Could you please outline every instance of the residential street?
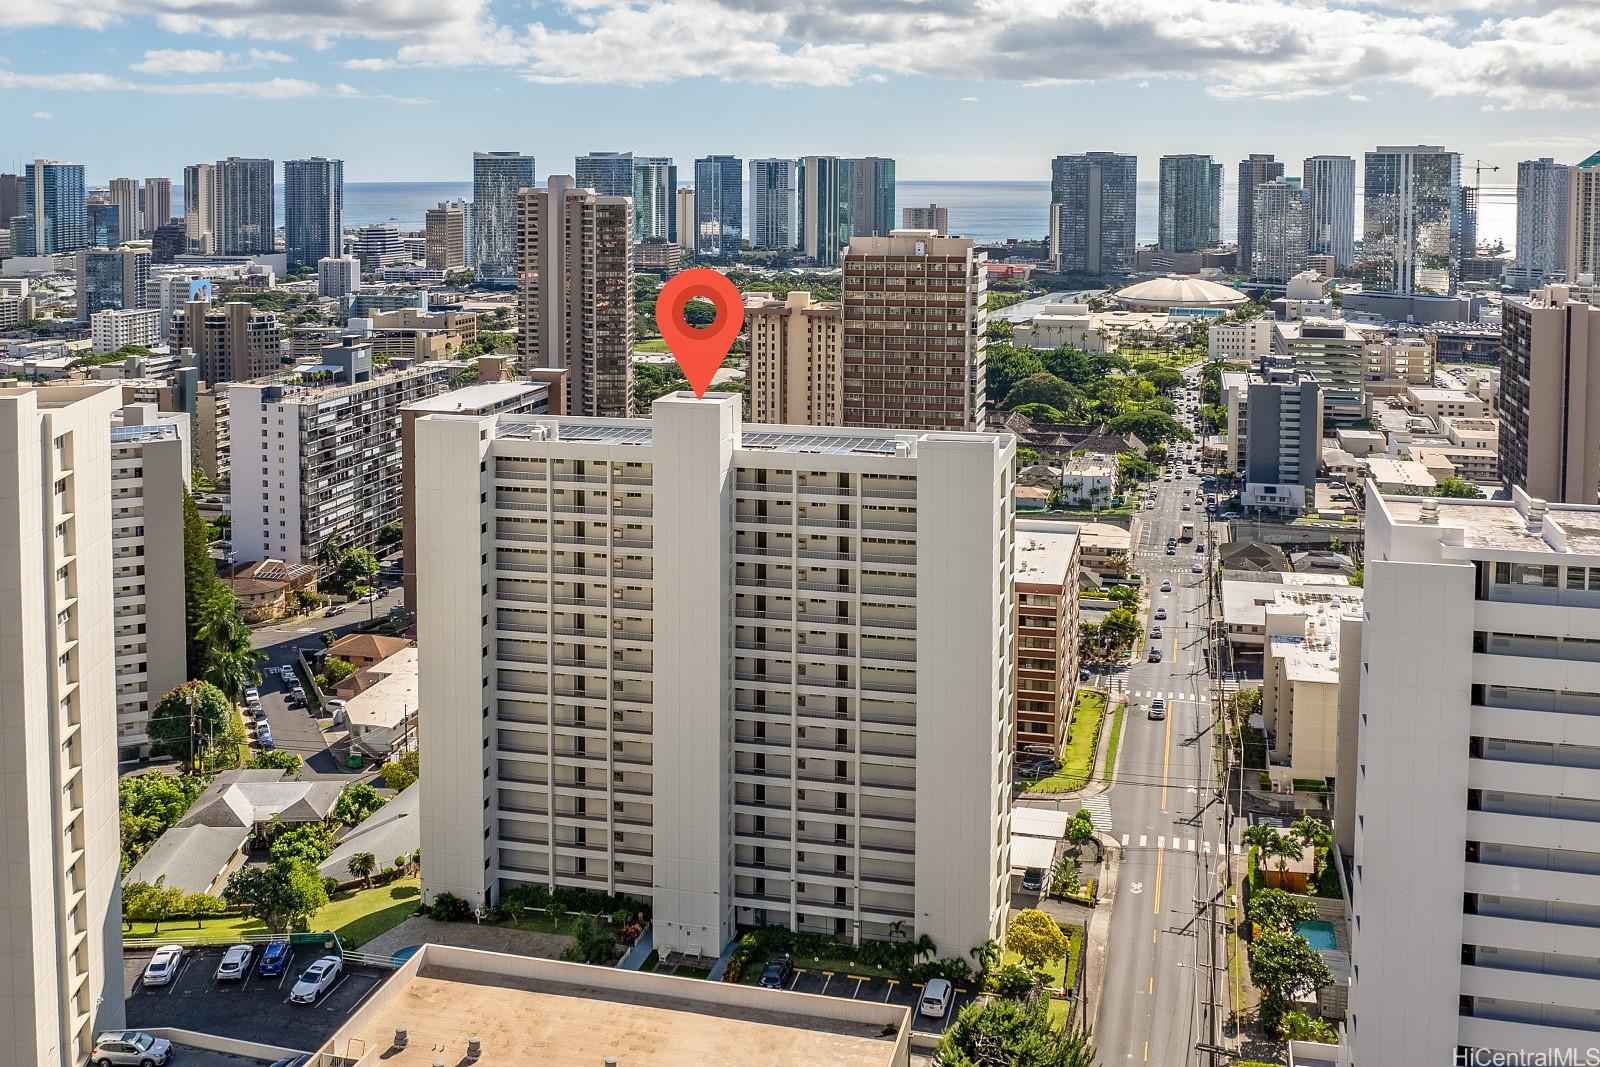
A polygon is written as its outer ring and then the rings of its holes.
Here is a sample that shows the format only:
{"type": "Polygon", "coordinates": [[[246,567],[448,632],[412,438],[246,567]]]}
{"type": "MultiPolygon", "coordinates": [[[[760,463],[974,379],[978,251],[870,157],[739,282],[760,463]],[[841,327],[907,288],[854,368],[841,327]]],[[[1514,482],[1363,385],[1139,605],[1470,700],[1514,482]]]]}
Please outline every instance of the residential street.
{"type": "Polygon", "coordinates": [[[1211,1062],[1195,1046],[1209,1040],[1205,965],[1224,961],[1218,927],[1198,920],[1197,900],[1212,897],[1227,850],[1238,846],[1224,838],[1221,802],[1213,798],[1211,687],[1204,656],[1207,628],[1206,575],[1191,573],[1194,564],[1214,557],[1203,506],[1193,503],[1200,479],[1186,474],[1170,482],[1156,482],[1157,508],[1138,512],[1133,565],[1142,572],[1147,593],[1146,646],[1160,648],[1162,661],[1152,664],[1144,656],[1116,682],[1128,701],[1119,761],[1110,795],[1111,837],[1120,844],[1122,857],[1110,927],[1105,978],[1094,1038],[1102,1064],[1151,1063],[1170,1067],[1211,1062]],[[1178,542],[1176,555],[1166,556],[1167,537],[1177,537],[1184,521],[1197,525],[1195,540],[1178,542]],[[1164,719],[1148,718],[1153,698],[1167,702],[1164,719]],[[1148,639],[1154,625],[1162,628],[1160,640],[1148,639]],[[1211,551],[1203,555],[1195,549],[1204,540],[1211,551]],[[1165,609],[1166,619],[1155,620],[1156,609],[1165,609]],[[1208,938],[1218,947],[1213,958],[1208,938]]]}

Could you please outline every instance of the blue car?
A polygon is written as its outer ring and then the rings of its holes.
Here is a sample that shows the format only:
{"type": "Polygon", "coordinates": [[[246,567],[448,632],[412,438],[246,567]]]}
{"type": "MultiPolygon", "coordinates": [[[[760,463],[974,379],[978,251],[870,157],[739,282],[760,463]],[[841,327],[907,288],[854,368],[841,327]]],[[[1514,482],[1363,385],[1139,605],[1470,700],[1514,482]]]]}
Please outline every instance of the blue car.
{"type": "Polygon", "coordinates": [[[263,952],[258,964],[258,974],[262,977],[273,977],[282,974],[289,962],[291,954],[291,947],[288,939],[278,939],[269,943],[263,952]]]}

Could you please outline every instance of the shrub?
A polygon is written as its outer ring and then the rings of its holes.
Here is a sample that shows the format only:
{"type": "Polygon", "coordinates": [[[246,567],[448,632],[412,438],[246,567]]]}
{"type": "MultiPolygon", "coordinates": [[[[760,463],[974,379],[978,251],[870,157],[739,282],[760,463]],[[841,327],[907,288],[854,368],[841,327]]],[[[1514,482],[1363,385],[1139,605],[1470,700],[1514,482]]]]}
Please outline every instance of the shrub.
{"type": "MultiPolygon", "coordinates": [[[[468,902],[448,892],[438,892],[434,897],[428,912],[434,919],[447,922],[465,920],[471,916],[471,909],[468,902]]],[[[384,873],[392,875],[392,869],[386,868],[384,873]]]]}
{"type": "Polygon", "coordinates": [[[1019,964],[1014,963],[1003,966],[985,980],[985,990],[1007,997],[1019,997],[1029,992],[1035,984],[1035,975],[1025,967],[1019,964]]]}

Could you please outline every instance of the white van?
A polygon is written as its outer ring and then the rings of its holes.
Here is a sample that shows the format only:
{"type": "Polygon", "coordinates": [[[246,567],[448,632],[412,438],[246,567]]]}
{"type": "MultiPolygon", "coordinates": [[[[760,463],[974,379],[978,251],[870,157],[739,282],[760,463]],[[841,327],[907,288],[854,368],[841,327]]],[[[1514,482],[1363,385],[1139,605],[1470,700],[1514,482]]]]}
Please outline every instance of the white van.
{"type": "Polygon", "coordinates": [[[948,1013],[953,994],[952,984],[945,978],[932,978],[927,983],[919,1003],[919,1013],[924,1016],[941,1019],[948,1013]]]}

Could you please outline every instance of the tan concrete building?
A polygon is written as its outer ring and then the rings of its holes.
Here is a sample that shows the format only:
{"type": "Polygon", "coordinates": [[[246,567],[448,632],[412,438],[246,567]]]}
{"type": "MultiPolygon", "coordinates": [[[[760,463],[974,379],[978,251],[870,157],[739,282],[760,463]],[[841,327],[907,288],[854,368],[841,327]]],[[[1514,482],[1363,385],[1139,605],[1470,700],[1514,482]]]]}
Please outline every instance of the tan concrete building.
{"type": "Polygon", "coordinates": [[[1341,697],[1354,697],[1341,688],[1341,660],[1348,655],[1359,659],[1362,589],[1344,586],[1336,591],[1283,589],[1265,609],[1262,703],[1265,730],[1274,743],[1268,750],[1268,768],[1275,784],[1284,785],[1296,780],[1322,780],[1335,776],[1338,759],[1341,697]]]}
{"type": "Polygon", "coordinates": [[[0,1062],[31,1067],[78,1067],[86,1061],[95,1033],[120,1028],[125,1018],[120,918],[113,567],[113,497],[110,420],[120,403],[121,389],[109,387],[0,388],[0,814],[0,849],[6,857],[7,890],[0,902],[0,1062]]]}
{"type": "Polygon", "coordinates": [[[1307,318],[1300,321],[1274,322],[1273,354],[1292,358],[1295,369],[1315,378],[1320,389],[1325,425],[1332,427],[1347,426],[1364,419],[1367,408],[1363,385],[1367,369],[1366,341],[1354,326],[1340,319],[1307,318]]]}
{"type": "Polygon", "coordinates": [[[1600,487],[1600,307],[1579,300],[1568,286],[1552,286],[1504,301],[1501,379],[1497,402],[1500,421],[1500,478],[1505,486],[1522,486],[1532,497],[1568,503],[1595,504],[1600,487]]]}
{"type": "Polygon", "coordinates": [[[969,239],[937,236],[928,231],[897,230],[887,237],[852,237],[842,259],[842,285],[844,402],[843,424],[849,426],[945,430],[980,430],[985,420],[984,303],[987,281],[985,259],[969,239]]]}
{"type": "Polygon", "coordinates": [[[463,347],[476,341],[478,334],[478,317],[475,313],[444,310],[427,312],[416,308],[404,308],[390,311],[372,311],[366,317],[371,325],[371,336],[374,355],[392,358],[411,358],[419,361],[456,359],[463,347]]]}
{"type": "Polygon", "coordinates": [[[631,412],[633,324],[633,276],[632,205],[629,197],[600,195],[592,189],[574,187],[572,177],[551,174],[545,187],[519,189],[517,229],[519,334],[517,351],[524,367],[563,369],[567,374],[567,411],[584,416],[625,417],[631,412]]]}
{"type": "Polygon", "coordinates": [[[949,215],[948,208],[935,204],[931,204],[925,207],[903,207],[901,213],[902,219],[901,224],[903,228],[915,230],[930,230],[941,236],[949,234],[949,215]]]}
{"type": "Polygon", "coordinates": [[[250,380],[276,372],[281,364],[281,328],[277,317],[270,311],[257,310],[245,302],[230,302],[216,309],[206,300],[189,301],[175,313],[170,336],[173,347],[191,349],[197,357],[201,380],[210,383],[250,380]]]}
{"type": "Polygon", "coordinates": [[[1435,379],[1435,362],[1433,348],[1425,338],[1418,336],[1400,337],[1387,337],[1369,342],[1366,346],[1366,370],[1364,388],[1369,395],[1386,396],[1398,394],[1410,387],[1430,387],[1435,379]]]}
{"type": "Polygon", "coordinates": [[[426,211],[424,220],[425,264],[428,268],[449,271],[463,268],[466,264],[466,208],[460,201],[442,202],[426,211]]]}
{"type": "Polygon", "coordinates": [[[752,422],[803,425],[838,425],[842,423],[843,395],[841,340],[842,313],[839,303],[813,303],[808,291],[790,291],[782,301],[769,296],[746,305],[746,322],[749,333],[749,395],[752,422]]]}
{"type": "Polygon", "coordinates": [[[1592,279],[1600,279],[1600,151],[1569,170],[1566,253],[1566,278],[1569,283],[1576,283],[1586,276],[1592,279]]]}
{"type": "Polygon", "coordinates": [[[1017,521],[1013,581],[1015,604],[1016,665],[1014,731],[1016,751],[1023,753],[1060,755],[1075,702],[1078,678],[1079,577],[1078,536],[1072,525],[1040,520],[1017,521]]]}

